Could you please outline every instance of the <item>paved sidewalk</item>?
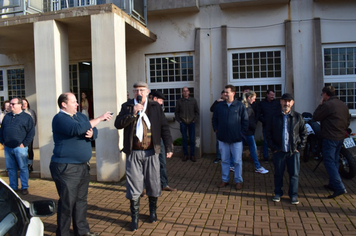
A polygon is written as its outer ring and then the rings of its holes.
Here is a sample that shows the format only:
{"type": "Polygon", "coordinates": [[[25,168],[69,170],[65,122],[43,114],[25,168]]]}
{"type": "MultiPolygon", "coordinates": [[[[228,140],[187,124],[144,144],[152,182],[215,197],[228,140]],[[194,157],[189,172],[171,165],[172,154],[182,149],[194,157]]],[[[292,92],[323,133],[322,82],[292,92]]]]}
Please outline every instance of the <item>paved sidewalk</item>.
{"type": "MultiPolygon", "coordinates": [[[[99,232],[103,235],[234,235],[318,235],[356,235],[356,179],[343,181],[349,194],[333,199],[326,199],[330,193],[322,187],[327,181],[327,175],[322,164],[314,174],[311,170],[316,166],[316,161],[312,160],[307,163],[301,162],[301,168],[299,190],[299,205],[292,205],[289,198],[285,195],[279,204],[272,201],[273,191],[273,167],[272,163],[262,165],[271,172],[265,175],[255,174],[253,164],[249,158],[244,158],[243,169],[244,186],[242,190],[236,191],[232,182],[225,188],[219,189],[215,186],[221,181],[221,169],[220,164],[213,164],[214,156],[207,155],[195,162],[182,162],[177,156],[167,160],[167,166],[169,178],[169,185],[178,189],[177,193],[163,192],[158,201],[158,221],[155,225],[148,222],[148,197],[141,198],[139,230],[133,233],[129,230],[130,220],[129,202],[125,197],[125,182],[115,183],[90,183],[88,201],[88,220],[92,231],[99,232]]],[[[22,197],[30,201],[41,199],[58,199],[54,183],[49,180],[30,178],[29,195],[22,197]]],[[[55,235],[56,223],[56,215],[42,219],[45,226],[45,235],[55,235]]],[[[285,187],[289,178],[285,174],[285,187]]],[[[1,177],[7,181],[8,177],[1,177]]]]}

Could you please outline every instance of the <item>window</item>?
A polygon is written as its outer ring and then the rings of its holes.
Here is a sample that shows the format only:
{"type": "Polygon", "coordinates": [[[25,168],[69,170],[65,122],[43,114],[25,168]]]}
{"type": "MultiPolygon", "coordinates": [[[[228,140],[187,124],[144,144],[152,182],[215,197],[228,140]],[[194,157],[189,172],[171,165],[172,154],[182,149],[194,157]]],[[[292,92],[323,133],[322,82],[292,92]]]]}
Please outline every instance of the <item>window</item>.
{"type": "Polygon", "coordinates": [[[78,70],[78,65],[76,64],[72,64],[70,65],[69,66],[69,71],[70,85],[70,89],[73,94],[77,97],[78,103],[80,103],[81,96],[79,96],[79,87],[78,70]]]}
{"type": "Polygon", "coordinates": [[[164,102],[165,113],[174,113],[176,104],[176,101],[182,97],[182,93],[181,91],[183,87],[188,87],[190,91],[190,96],[194,97],[194,58],[192,54],[188,53],[181,53],[183,54],[167,55],[163,55],[147,56],[146,59],[147,77],[149,88],[153,91],[158,90],[164,94],[166,98],[164,102]]]}
{"type": "Polygon", "coordinates": [[[242,96],[242,86],[249,86],[251,90],[256,91],[256,101],[260,101],[264,99],[266,95],[266,91],[272,88],[275,92],[276,98],[281,97],[284,90],[285,73],[284,70],[285,67],[284,62],[285,61],[284,48],[267,48],[265,49],[254,49],[232,50],[228,53],[229,77],[229,83],[235,85],[237,90],[236,95],[237,97],[242,96]]]}
{"type": "Polygon", "coordinates": [[[324,45],[323,48],[324,72],[324,81],[325,85],[330,85],[334,86],[336,90],[336,94],[339,98],[341,100],[345,102],[349,109],[356,109],[356,100],[355,102],[356,90],[356,44],[349,45],[324,45]]]}
{"type": "Polygon", "coordinates": [[[8,97],[9,99],[10,100],[15,97],[25,97],[25,84],[24,73],[24,69],[18,68],[20,69],[8,69],[7,72],[8,97]]]}

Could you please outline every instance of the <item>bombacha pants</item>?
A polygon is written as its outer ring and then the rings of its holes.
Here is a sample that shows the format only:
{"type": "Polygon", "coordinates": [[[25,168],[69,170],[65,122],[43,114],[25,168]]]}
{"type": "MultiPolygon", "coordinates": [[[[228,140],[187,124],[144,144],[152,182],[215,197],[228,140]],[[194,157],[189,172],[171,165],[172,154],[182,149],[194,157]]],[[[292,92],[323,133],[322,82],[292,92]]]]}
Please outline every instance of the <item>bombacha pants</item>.
{"type": "Polygon", "coordinates": [[[127,189],[126,194],[126,198],[131,200],[135,200],[139,198],[145,185],[147,196],[152,197],[159,197],[161,194],[160,168],[160,164],[158,154],[155,153],[154,148],[149,150],[133,150],[126,160],[126,187],[127,189]]]}

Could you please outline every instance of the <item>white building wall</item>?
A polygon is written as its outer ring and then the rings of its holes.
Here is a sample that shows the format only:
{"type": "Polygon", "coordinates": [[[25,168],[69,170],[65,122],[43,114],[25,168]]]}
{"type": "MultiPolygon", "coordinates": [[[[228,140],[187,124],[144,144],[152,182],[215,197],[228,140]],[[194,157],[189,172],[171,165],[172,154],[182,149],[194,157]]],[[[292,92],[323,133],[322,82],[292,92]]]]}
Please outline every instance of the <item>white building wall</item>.
{"type": "MultiPolygon", "coordinates": [[[[221,10],[219,5],[214,5],[215,1],[205,1],[200,4],[199,13],[180,13],[155,16],[149,17],[147,27],[157,35],[157,42],[133,48],[128,48],[127,58],[128,72],[128,87],[130,92],[135,80],[132,78],[142,78],[146,74],[145,61],[145,55],[165,53],[194,52],[195,28],[200,28],[200,68],[194,68],[200,72],[200,101],[203,153],[209,153],[215,151],[215,138],[211,128],[211,114],[209,110],[211,104],[218,98],[225,84],[222,79],[223,71],[221,63],[221,26],[226,25],[227,29],[227,50],[250,48],[250,49],[272,47],[285,47],[285,20],[291,20],[292,30],[293,74],[294,78],[295,110],[301,113],[305,111],[313,112],[316,106],[311,102],[319,91],[315,91],[313,83],[315,66],[314,61],[314,29],[313,20],[316,16],[321,18],[322,43],[355,42],[356,25],[354,20],[346,21],[330,21],[322,19],[354,19],[354,13],[356,9],[356,5],[350,2],[318,3],[311,1],[303,1],[293,0],[288,4],[284,4],[244,7],[221,10]]],[[[172,127],[174,139],[180,137],[179,126],[175,123],[172,127]]]]}

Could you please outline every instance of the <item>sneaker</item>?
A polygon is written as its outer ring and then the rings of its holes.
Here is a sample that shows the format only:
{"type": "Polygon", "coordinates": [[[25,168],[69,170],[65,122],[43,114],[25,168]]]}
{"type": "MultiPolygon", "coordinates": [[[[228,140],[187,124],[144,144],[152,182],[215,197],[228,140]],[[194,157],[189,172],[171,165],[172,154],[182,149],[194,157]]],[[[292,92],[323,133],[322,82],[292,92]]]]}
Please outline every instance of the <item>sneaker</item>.
{"type": "Polygon", "coordinates": [[[281,198],[280,196],[276,195],[275,195],[272,200],[274,201],[272,202],[280,202],[281,198]]]}
{"type": "Polygon", "coordinates": [[[230,167],[230,172],[234,172],[234,167],[230,167]]]}
{"type": "Polygon", "coordinates": [[[293,197],[291,200],[291,204],[295,205],[299,204],[299,201],[297,197],[293,197]]]}
{"type": "Polygon", "coordinates": [[[222,160],[217,158],[212,162],[215,164],[222,162],[220,161],[222,160]]]}
{"type": "Polygon", "coordinates": [[[265,168],[261,166],[260,168],[256,169],[255,170],[256,173],[265,174],[269,172],[269,171],[265,169],[265,168]]]}

